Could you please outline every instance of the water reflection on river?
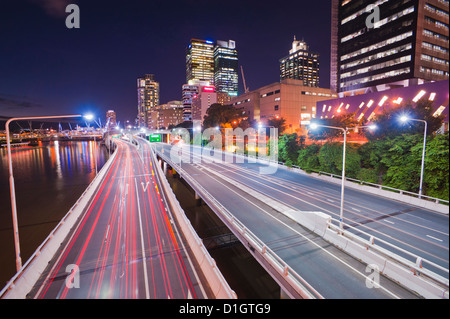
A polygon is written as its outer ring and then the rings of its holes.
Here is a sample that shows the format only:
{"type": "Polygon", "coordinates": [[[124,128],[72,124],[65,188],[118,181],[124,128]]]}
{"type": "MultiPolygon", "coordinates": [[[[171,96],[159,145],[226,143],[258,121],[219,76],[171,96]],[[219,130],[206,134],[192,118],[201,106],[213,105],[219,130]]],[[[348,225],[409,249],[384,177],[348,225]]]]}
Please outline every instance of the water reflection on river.
{"type": "MultiPolygon", "coordinates": [[[[74,142],[70,141],[53,141],[46,143],[40,142],[38,147],[21,147],[12,149],[13,172],[15,184],[21,253],[23,264],[27,260],[78,199],[95,176],[96,172],[96,161],[98,171],[108,159],[108,153],[106,149],[93,141],[74,142]]],[[[7,151],[5,146],[0,151],[0,290],[15,273],[15,255],[13,238],[7,151]]]]}

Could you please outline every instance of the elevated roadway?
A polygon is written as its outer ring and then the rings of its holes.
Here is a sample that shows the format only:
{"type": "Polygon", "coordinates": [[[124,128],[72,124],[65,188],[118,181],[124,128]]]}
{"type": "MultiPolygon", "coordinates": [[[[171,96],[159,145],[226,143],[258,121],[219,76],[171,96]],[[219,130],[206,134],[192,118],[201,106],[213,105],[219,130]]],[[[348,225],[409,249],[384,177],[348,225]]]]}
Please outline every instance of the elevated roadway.
{"type": "MultiPolygon", "coordinates": [[[[358,261],[274,209],[268,202],[273,200],[281,203],[288,209],[303,211],[320,211],[335,217],[339,217],[340,186],[280,168],[270,175],[260,175],[259,168],[265,164],[244,162],[238,164],[234,156],[232,163],[224,161],[224,156],[212,156],[185,145],[178,156],[170,157],[172,146],[159,143],[154,145],[159,155],[186,174],[185,180],[195,180],[240,221],[279,256],[284,260],[310,285],[314,287],[320,297],[327,298],[415,298],[420,296],[381,276],[381,284],[379,288],[374,288],[370,284],[371,271],[366,264],[358,261]],[[242,191],[242,185],[265,195],[260,199],[242,191]]],[[[448,269],[448,216],[435,213],[376,196],[352,190],[346,190],[346,200],[344,216],[346,227],[357,233],[359,228],[365,232],[370,232],[405,248],[421,254],[448,269]],[[440,237],[442,241],[431,239],[440,237]]],[[[443,274],[448,279],[448,272],[443,274]]]]}

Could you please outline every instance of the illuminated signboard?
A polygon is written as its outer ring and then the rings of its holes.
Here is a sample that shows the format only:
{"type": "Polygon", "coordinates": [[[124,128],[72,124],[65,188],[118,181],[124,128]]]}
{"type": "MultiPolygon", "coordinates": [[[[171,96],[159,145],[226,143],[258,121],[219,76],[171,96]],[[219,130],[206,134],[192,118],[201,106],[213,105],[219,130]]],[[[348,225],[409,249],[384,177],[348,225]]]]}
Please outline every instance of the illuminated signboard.
{"type": "Polygon", "coordinates": [[[153,134],[149,136],[149,141],[152,142],[161,142],[161,135],[159,134],[153,134]]]}
{"type": "Polygon", "coordinates": [[[214,87],[203,87],[203,92],[214,92],[214,87]]]}

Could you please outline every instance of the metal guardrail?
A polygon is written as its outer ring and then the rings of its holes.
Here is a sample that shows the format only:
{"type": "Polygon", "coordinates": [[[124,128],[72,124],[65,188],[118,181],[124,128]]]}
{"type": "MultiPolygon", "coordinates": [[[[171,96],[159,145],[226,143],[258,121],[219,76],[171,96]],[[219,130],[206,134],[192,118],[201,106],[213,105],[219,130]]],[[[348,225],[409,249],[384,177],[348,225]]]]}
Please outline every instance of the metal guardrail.
{"type": "Polygon", "coordinates": [[[205,202],[209,204],[210,207],[221,214],[233,227],[232,231],[237,235],[238,234],[241,238],[245,238],[254,250],[258,252],[298,293],[301,296],[306,299],[323,299],[323,296],[308,283],[292,268],[280,257],[261,240],[254,234],[238,219],[230,212],[218,201],[211,194],[176,163],[173,163],[170,159],[155,148],[155,151],[159,156],[173,167],[175,167],[177,171],[205,202]]]}
{"type": "MultiPolygon", "coordinates": [[[[449,284],[448,275],[449,277],[449,270],[433,262],[399,247],[382,239],[378,238],[363,231],[346,224],[345,226],[367,237],[367,239],[365,239],[360,236],[347,231],[342,231],[338,225],[338,221],[332,218],[328,224],[328,228],[346,237],[354,242],[359,244],[389,259],[406,269],[410,270],[416,275],[425,277],[430,279],[437,284],[442,285],[448,288],[449,284]],[[429,269],[430,267],[440,271],[446,274],[446,278],[429,269]],[[394,251],[387,250],[379,245],[378,243],[389,247],[394,251]],[[411,259],[405,258],[399,255],[401,254],[411,259]],[[426,265],[430,266],[427,268],[424,266],[426,265]],[[333,220],[336,224],[332,224],[333,220]]],[[[241,228],[245,229],[244,225],[241,225],[241,228]]],[[[203,188],[200,184],[198,188],[203,188]]],[[[271,198],[276,201],[278,199],[271,198]]],[[[219,206],[223,206],[219,202],[219,206]]],[[[190,184],[189,180],[186,181],[190,184]]]]}
{"type": "MultiPolygon", "coordinates": [[[[412,192],[399,189],[383,185],[373,183],[356,179],[346,177],[345,179],[362,185],[366,185],[395,192],[396,192],[402,195],[404,194],[407,195],[421,199],[423,199],[435,202],[436,204],[443,203],[447,205],[449,205],[449,201],[447,200],[432,197],[424,195],[420,195],[417,193],[412,192]]],[[[319,175],[327,175],[333,178],[336,178],[341,179],[342,177],[341,175],[329,173],[321,171],[317,171],[319,175]]],[[[297,166],[294,167],[302,169],[297,166]]]]}
{"type": "MultiPolygon", "coordinates": [[[[383,185],[373,183],[352,178],[346,177],[346,181],[349,181],[377,188],[391,191],[396,192],[402,195],[404,194],[413,197],[426,200],[435,202],[437,204],[442,204],[449,205],[449,200],[446,200],[429,196],[424,195],[420,195],[416,193],[404,190],[398,189],[383,185]]],[[[296,165],[288,166],[282,161],[274,160],[272,158],[263,156],[257,156],[249,154],[230,152],[221,150],[219,151],[225,154],[235,154],[239,156],[247,157],[249,159],[266,161],[267,162],[277,164],[286,167],[290,167],[302,170],[300,166],[296,165]]],[[[320,171],[315,171],[320,175],[327,175],[333,178],[337,178],[341,179],[341,175],[320,171]]]]}
{"type": "Polygon", "coordinates": [[[345,227],[352,229],[361,234],[367,237],[367,239],[365,239],[360,236],[347,231],[342,231],[338,225],[338,220],[332,219],[337,224],[328,223],[328,228],[355,242],[360,244],[368,250],[371,250],[391,259],[393,261],[407,269],[411,270],[416,275],[421,275],[431,279],[437,283],[449,287],[449,269],[448,269],[411,252],[401,248],[389,242],[369,234],[361,230],[345,224],[345,227]],[[430,269],[424,267],[426,264],[439,270],[446,274],[447,278],[441,276],[430,269]],[[385,245],[393,249],[394,251],[387,250],[376,243],[378,243],[385,245]],[[400,256],[399,253],[410,257],[411,260],[400,256]]]}

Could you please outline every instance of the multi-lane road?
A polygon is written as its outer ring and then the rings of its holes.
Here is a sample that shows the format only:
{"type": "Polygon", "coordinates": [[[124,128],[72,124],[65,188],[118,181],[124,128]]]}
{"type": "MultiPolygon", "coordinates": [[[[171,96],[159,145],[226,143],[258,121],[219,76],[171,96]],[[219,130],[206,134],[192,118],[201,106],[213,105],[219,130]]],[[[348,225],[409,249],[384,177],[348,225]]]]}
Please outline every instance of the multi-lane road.
{"type": "Polygon", "coordinates": [[[29,295],[32,298],[121,298],[207,298],[208,290],[201,283],[178,230],[169,209],[159,181],[156,177],[148,143],[140,143],[139,147],[117,139],[117,154],[112,165],[100,185],[96,194],[48,267],[29,295]]]}
{"type": "MultiPolygon", "coordinates": [[[[223,157],[212,157],[186,146],[182,150],[182,168],[205,188],[254,233],[264,239],[267,244],[294,267],[298,273],[314,287],[318,287],[325,298],[406,298],[415,297],[386,280],[382,289],[369,289],[365,284],[368,275],[362,264],[350,259],[346,255],[316,238],[310,239],[298,226],[276,213],[268,206],[236,188],[230,180],[226,181],[212,172],[218,173],[234,181],[247,186],[288,206],[301,211],[320,211],[339,219],[341,186],[280,168],[270,175],[261,175],[258,169],[266,164],[256,163],[236,163],[236,157],[233,163],[217,161],[223,157]]],[[[448,269],[448,216],[347,188],[345,196],[344,222],[354,228],[354,231],[362,230],[432,261],[448,269]]],[[[170,155],[171,145],[159,144],[155,146],[158,151],[170,155]]],[[[173,160],[175,164],[180,163],[176,156],[173,160]]]]}

